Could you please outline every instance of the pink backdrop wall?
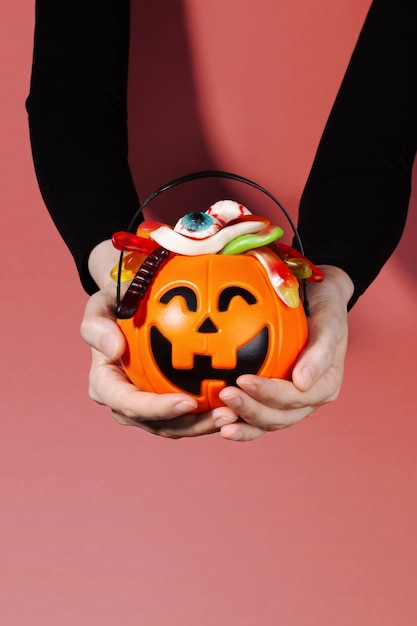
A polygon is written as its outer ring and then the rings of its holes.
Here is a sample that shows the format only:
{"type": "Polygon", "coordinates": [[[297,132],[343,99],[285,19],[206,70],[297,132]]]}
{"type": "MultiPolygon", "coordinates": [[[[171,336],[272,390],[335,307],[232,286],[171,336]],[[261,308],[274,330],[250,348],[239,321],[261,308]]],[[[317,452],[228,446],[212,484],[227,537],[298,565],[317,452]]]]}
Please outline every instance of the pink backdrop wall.
{"type": "MultiPolygon", "coordinates": [[[[417,352],[415,250],[416,199],[403,241],[381,276],[351,314],[351,338],[341,399],[295,427],[245,445],[226,442],[215,436],[194,440],[168,441],[116,425],[109,411],[92,403],[87,396],[88,348],[79,340],[78,327],[86,297],[80,289],[73,265],[42,204],[32,169],[24,105],[30,73],[34,1],[8,1],[0,5],[1,100],[0,213],[2,243],[0,481],[0,619],[7,626],[40,625],[211,626],[215,624],[281,626],[411,626],[416,620],[416,464],[415,459],[417,390],[414,357],[417,352]]],[[[211,0],[157,1],[150,3],[133,2],[130,106],[132,166],[141,196],[173,176],[204,167],[222,167],[253,178],[278,195],[294,214],[325,120],[370,1],[366,0],[292,0],[211,0]]]]}

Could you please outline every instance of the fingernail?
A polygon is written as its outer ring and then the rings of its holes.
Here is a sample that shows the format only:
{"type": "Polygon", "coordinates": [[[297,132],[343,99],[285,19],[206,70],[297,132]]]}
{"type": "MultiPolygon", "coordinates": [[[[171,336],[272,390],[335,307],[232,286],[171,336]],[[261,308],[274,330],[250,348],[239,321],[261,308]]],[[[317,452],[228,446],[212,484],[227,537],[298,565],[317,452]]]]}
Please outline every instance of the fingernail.
{"type": "Polygon", "coordinates": [[[221,432],[224,438],[235,441],[239,441],[243,438],[243,434],[240,430],[236,430],[236,431],[229,433],[230,429],[227,428],[227,425],[221,432]]]}
{"type": "Polygon", "coordinates": [[[251,395],[255,394],[257,391],[257,387],[253,382],[245,381],[238,381],[238,385],[247,393],[251,395]]]}
{"type": "Polygon", "coordinates": [[[306,366],[301,369],[299,375],[304,389],[307,390],[313,385],[315,378],[315,371],[310,366],[306,366]]]}
{"type": "Polygon", "coordinates": [[[179,402],[179,403],[175,405],[174,410],[178,415],[181,415],[187,413],[191,413],[195,411],[197,407],[197,404],[191,401],[184,400],[179,402]]]}
{"type": "Polygon", "coordinates": [[[229,407],[236,409],[240,407],[242,402],[240,397],[232,392],[225,392],[221,394],[221,400],[226,403],[229,407]]]}

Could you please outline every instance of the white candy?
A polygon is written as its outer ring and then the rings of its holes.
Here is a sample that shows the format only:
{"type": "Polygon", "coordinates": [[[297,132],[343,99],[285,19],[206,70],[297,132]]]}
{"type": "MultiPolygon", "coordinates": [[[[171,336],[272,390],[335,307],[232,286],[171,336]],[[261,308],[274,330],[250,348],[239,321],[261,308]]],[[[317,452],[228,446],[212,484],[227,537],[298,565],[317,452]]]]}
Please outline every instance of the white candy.
{"type": "Polygon", "coordinates": [[[217,219],[222,223],[225,224],[244,215],[250,215],[251,213],[246,207],[232,200],[219,200],[207,210],[208,214],[217,219]]]}

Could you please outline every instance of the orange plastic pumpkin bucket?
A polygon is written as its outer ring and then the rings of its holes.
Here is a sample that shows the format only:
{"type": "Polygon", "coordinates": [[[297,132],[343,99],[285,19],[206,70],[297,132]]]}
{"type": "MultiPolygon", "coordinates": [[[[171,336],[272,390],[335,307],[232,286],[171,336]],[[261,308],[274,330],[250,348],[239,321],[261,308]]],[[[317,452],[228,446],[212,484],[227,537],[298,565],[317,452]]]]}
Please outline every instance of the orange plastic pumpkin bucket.
{"type": "MultiPolygon", "coordinates": [[[[307,342],[307,319],[304,306],[298,295],[298,280],[289,269],[288,259],[313,280],[321,280],[321,274],[300,252],[286,246],[281,247],[273,241],[280,229],[269,225],[268,220],[254,216],[244,207],[232,201],[220,201],[204,213],[187,214],[173,229],[157,223],[142,222],[136,233],[115,233],[114,242],[117,248],[130,253],[121,257],[117,273],[118,286],[117,321],[126,338],[127,348],[122,360],[127,375],[139,389],[159,393],[184,392],[196,397],[199,412],[222,405],[217,395],[223,387],[235,384],[238,375],[248,373],[277,378],[290,378],[294,363],[307,342]],[[125,273],[133,279],[125,297],[120,300],[120,283],[125,273]]],[[[208,176],[227,176],[260,188],[254,183],[231,174],[215,171],[196,173],[170,183],[147,199],[141,209],[157,194],[185,181],[208,176]]],[[[279,205],[295,230],[286,210],[279,205]]]]}

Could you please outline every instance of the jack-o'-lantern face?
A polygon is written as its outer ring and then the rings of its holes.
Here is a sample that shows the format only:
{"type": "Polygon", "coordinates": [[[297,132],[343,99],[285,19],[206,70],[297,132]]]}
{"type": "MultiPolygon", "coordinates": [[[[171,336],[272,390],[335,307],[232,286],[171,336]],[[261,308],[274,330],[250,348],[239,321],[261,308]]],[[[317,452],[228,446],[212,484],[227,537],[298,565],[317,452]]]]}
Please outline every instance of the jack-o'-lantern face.
{"type": "Polygon", "coordinates": [[[278,298],[262,266],[256,258],[244,255],[236,256],[206,255],[188,257],[177,255],[167,261],[155,276],[147,294],[133,318],[118,321],[127,339],[128,348],[123,359],[125,369],[130,379],[142,390],[161,392],[186,392],[198,399],[199,411],[221,405],[217,393],[227,385],[233,385],[240,374],[251,373],[271,377],[288,378],[296,358],[306,341],[307,332],[305,315],[301,305],[296,308],[289,308],[278,298]]]}

